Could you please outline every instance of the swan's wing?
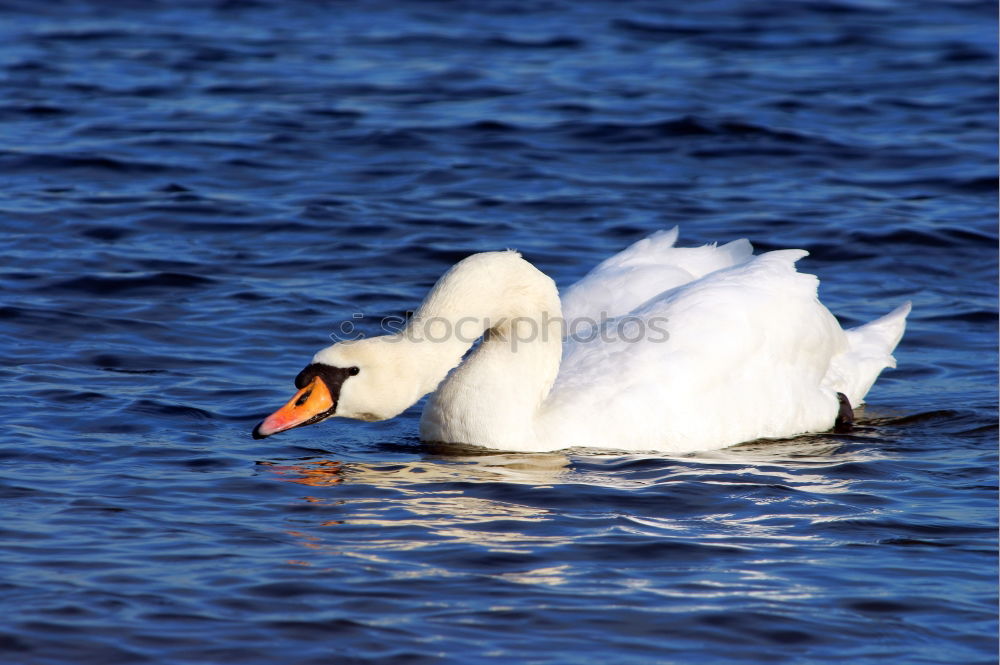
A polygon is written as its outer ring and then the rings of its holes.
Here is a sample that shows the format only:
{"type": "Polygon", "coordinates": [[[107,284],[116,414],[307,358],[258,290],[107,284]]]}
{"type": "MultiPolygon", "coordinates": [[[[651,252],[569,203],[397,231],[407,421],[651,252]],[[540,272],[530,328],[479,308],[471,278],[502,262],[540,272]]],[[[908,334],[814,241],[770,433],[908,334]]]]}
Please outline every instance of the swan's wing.
{"type": "Polygon", "coordinates": [[[544,410],[543,421],[566,437],[565,446],[584,445],[683,452],[720,447],[761,437],[782,437],[832,427],[839,408],[835,392],[822,384],[832,357],[846,348],[845,335],[834,318],[816,298],[818,278],[796,272],[794,262],[808,253],[799,249],[770,252],[687,283],[652,300],[625,317],[610,322],[592,339],[571,336],[566,342],[562,367],[544,410]]]}
{"type": "MultiPolygon", "coordinates": [[[[748,261],[752,254],[752,245],[744,239],[734,241],[720,247],[713,244],[692,248],[678,248],[674,246],[678,236],[678,227],[669,230],[657,232],[600,263],[581,280],[567,289],[562,295],[563,317],[573,326],[572,322],[584,319],[599,321],[625,314],[665,291],[687,283],[711,272],[748,261]]],[[[583,327],[582,322],[575,327],[583,327]]]]}

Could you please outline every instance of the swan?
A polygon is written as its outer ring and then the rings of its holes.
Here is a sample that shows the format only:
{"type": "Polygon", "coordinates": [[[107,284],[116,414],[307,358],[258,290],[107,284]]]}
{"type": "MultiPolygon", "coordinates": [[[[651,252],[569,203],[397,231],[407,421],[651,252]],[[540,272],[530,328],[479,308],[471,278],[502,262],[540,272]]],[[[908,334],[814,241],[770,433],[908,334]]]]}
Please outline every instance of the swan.
{"type": "Polygon", "coordinates": [[[320,350],[294,380],[298,391],[287,404],[254,427],[254,439],[336,417],[373,421],[393,418],[429,393],[419,425],[423,441],[469,445],[511,452],[547,452],[580,447],[679,454],[713,450],[756,439],[790,437],[846,425],[884,367],[896,367],[892,352],[903,335],[910,302],[865,325],[845,331],[817,297],[818,278],[795,271],[795,262],[809,253],[797,248],[755,254],[747,239],[690,248],[676,247],[678,228],[646,237],[599,264],[560,298],[554,281],[512,250],[478,253],[461,260],[440,278],[405,327],[395,334],[339,342],[320,350]]]}

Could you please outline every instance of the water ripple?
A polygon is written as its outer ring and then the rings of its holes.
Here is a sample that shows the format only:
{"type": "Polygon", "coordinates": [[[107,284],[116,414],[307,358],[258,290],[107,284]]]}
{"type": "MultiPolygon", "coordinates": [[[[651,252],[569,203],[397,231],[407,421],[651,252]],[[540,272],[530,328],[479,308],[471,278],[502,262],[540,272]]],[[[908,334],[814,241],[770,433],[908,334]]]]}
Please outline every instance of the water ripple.
{"type": "Polygon", "coordinates": [[[812,1],[763,3],[510,3],[332,4],[232,0],[131,3],[0,1],[0,68],[7,92],[0,104],[0,220],[2,236],[0,496],[5,505],[0,661],[33,665],[127,663],[490,663],[649,662],[984,663],[996,661],[997,306],[995,6],[986,3],[812,1]],[[250,426],[290,396],[294,374],[346,321],[373,333],[383,317],[411,311],[445,268],[471,252],[514,246],[564,287],[616,249],[676,223],[689,244],[749,237],[760,251],[792,246],[810,250],[799,266],[821,277],[821,297],[846,325],[858,325],[911,298],[915,309],[894,370],[881,377],[852,432],[747,444],[680,458],[581,449],[542,455],[501,454],[418,442],[418,408],[386,423],[329,422],[265,444],[248,437],[250,426]]]}

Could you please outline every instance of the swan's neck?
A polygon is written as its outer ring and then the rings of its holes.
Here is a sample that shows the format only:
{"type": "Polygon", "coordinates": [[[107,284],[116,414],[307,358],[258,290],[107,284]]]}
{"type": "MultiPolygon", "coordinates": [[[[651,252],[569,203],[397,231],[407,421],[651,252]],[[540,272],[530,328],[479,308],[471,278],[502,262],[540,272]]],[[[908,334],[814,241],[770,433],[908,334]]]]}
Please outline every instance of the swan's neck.
{"type": "Polygon", "coordinates": [[[503,443],[524,445],[537,438],[535,427],[538,410],[556,379],[561,355],[561,311],[557,290],[552,280],[512,252],[495,252],[471,256],[443,275],[402,334],[418,359],[422,394],[437,389],[425,408],[421,423],[422,439],[503,447],[503,443]],[[447,376],[481,335],[482,343],[457,369],[447,376]]]}

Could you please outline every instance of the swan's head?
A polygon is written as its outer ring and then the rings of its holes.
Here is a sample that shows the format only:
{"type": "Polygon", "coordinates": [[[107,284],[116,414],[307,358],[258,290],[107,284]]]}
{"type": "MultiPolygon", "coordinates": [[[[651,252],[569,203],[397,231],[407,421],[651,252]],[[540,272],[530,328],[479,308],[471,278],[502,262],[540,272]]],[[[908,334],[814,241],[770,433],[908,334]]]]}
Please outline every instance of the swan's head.
{"type": "Polygon", "coordinates": [[[318,352],[310,363],[296,376],[295,385],[298,391],[284,406],[257,425],[253,431],[254,438],[262,438],[290,429],[320,422],[334,416],[370,421],[384,420],[396,416],[418,400],[422,395],[415,381],[406,355],[401,353],[396,336],[386,336],[337,343],[318,352]]]}

